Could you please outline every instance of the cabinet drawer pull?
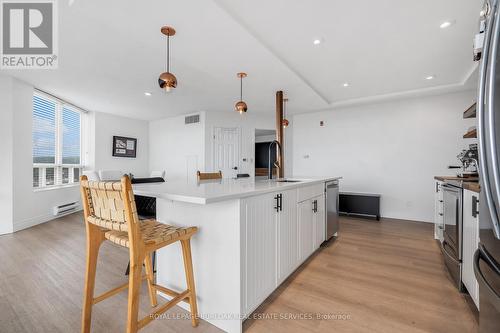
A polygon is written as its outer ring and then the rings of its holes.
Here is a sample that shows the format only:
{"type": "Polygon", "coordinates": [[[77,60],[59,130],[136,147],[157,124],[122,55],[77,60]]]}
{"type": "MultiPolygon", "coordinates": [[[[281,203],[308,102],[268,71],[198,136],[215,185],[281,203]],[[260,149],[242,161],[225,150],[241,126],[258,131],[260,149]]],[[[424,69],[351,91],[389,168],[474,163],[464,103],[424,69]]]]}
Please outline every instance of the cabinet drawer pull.
{"type": "Polygon", "coordinates": [[[478,205],[479,201],[476,196],[472,196],[472,215],[475,219],[477,217],[479,213],[478,209],[478,205]]]}
{"type": "Polygon", "coordinates": [[[278,206],[280,206],[279,199],[279,195],[277,195],[273,198],[276,200],[276,204],[274,208],[275,210],[276,208],[276,212],[279,212],[280,207],[278,206]]]}

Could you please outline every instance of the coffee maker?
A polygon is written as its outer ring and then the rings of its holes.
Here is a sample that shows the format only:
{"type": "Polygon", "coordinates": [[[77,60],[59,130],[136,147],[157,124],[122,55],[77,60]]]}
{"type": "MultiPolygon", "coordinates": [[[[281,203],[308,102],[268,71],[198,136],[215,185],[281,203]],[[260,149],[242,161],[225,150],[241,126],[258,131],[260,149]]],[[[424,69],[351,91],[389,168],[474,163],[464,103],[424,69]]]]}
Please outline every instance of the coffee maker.
{"type": "Polygon", "coordinates": [[[461,153],[457,155],[457,159],[461,162],[461,166],[455,168],[459,168],[461,170],[457,174],[458,177],[468,178],[471,177],[478,177],[478,166],[479,168],[478,159],[478,149],[477,144],[470,144],[468,149],[464,149],[461,153]]]}

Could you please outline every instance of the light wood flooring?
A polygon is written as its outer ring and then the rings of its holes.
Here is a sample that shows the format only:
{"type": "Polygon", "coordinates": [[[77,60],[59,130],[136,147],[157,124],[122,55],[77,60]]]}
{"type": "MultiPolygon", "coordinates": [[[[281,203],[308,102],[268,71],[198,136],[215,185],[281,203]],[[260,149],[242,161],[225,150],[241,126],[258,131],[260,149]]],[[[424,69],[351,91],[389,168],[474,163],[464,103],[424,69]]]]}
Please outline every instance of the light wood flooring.
{"type": "MultiPolygon", "coordinates": [[[[432,224],[390,220],[374,221],[349,218],[342,218],[339,238],[320,250],[272,295],[265,302],[244,325],[245,332],[255,333],[260,332],[422,332],[477,332],[477,322],[463,295],[459,294],[448,278],[437,243],[433,239],[432,224]],[[326,319],[310,320],[318,314],[324,315],[326,319]],[[293,316],[301,318],[284,320],[293,316]]],[[[77,213],[10,235],[0,236],[0,333],[18,332],[79,332],[83,289],[85,233],[81,215],[77,213]]],[[[97,271],[96,294],[125,282],[124,270],[128,260],[128,252],[124,249],[105,243],[101,249],[97,271]]],[[[94,306],[92,322],[93,332],[124,332],[126,319],[126,290],[118,295],[94,306]]],[[[201,320],[199,328],[192,328],[188,319],[161,319],[149,324],[142,332],[222,332],[208,323],[201,320]]],[[[141,317],[150,311],[147,289],[144,284],[141,300],[141,317]]],[[[169,311],[170,314],[186,314],[183,309],[177,307],[169,311]]]]}

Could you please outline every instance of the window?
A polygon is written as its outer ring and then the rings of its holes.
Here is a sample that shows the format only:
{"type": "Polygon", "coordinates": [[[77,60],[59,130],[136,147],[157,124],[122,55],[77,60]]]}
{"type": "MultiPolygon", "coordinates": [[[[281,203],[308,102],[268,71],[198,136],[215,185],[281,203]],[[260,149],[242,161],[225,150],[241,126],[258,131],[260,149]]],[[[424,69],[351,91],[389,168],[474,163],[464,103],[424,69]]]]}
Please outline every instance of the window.
{"type": "Polygon", "coordinates": [[[82,122],[82,112],[78,109],[57,99],[45,95],[40,93],[35,93],[33,97],[33,127],[32,131],[33,151],[33,188],[40,188],[51,187],[78,183],[82,168],[81,146],[82,122]]]}

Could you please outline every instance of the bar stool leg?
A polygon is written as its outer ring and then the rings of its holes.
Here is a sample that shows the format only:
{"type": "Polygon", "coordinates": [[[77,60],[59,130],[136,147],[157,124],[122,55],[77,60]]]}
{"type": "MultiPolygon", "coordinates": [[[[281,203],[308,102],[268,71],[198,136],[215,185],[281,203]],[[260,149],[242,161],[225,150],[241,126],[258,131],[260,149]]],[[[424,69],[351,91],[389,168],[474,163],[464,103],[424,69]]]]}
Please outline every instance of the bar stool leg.
{"type": "Polygon", "coordinates": [[[142,262],[144,261],[137,257],[137,260],[132,259],[130,265],[129,285],[128,304],[127,333],[136,333],[138,330],[138,317],[139,303],[141,283],[142,267],[142,262]]]}
{"type": "Polygon", "coordinates": [[[91,326],[91,316],[94,293],[96,270],[99,249],[104,239],[103,233],[95,226],[87,223],[86,261],[86,267],[84,291],[84,296],[82,316],[82,322],[81,333],[89,333],[91,326]]]}
{"type": "Polygon", "coordinates": [[[151,305],[152,307],[156,307],[158,303],[157,302],[156,288],[152,285],[155,283],[154,278],[154,274],[152,262],[151,254],[147,255],[146,256],[144,262],[147,277],[147,281],[151,305]]]}
{"type": "Polygon", "coordinates": [[[198,326],[198,314],[196,296],[195,286],[194,279],[190,243],[190,239],[181,240],[181,244],[182,248],[184,263],[186,278],[187,285],[189,292],[189,301],[190,305],[192,326],[194,327],[198,326]]]}

